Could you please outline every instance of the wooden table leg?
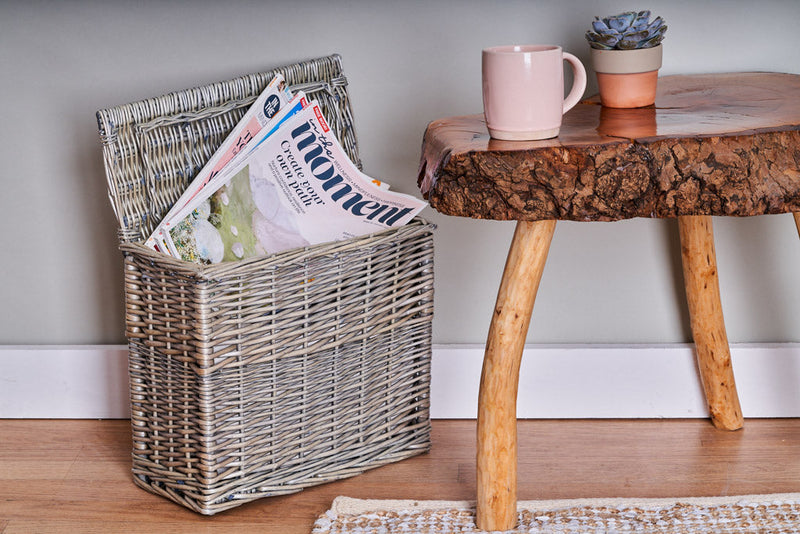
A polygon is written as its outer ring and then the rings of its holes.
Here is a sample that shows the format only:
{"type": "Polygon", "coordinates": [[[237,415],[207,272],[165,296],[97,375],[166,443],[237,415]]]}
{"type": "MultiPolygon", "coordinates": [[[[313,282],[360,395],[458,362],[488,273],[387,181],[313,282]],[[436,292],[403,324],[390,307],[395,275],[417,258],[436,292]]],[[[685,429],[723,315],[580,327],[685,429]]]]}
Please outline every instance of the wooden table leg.
{"type": "Polygon", "coordinates": [[[743,420],[734,378],[720,298],[711,216],[683,216],[678,218],[685,286],[701,380],[713,423],[717,428],[732,430],[743,428],[743,420]]]}
{"type": "Polygon", "coordinates": [[[800,235],[800,212],[795,212],[793,214],[795,221],[796,226],[798,231],[798,235],[800,235]]]}
{"type": "Polygon", "coordinates": [[[516,507],[517,442],[516,425],[516,406],[520,364],[533,306],[555,227],[555,221],[526,222],[518,221],[509,251],[491,323],[486,346],[479,394],[477,428],[477,527],[484,530],[509,530],[515,526],[517,517],[516,507]]]}

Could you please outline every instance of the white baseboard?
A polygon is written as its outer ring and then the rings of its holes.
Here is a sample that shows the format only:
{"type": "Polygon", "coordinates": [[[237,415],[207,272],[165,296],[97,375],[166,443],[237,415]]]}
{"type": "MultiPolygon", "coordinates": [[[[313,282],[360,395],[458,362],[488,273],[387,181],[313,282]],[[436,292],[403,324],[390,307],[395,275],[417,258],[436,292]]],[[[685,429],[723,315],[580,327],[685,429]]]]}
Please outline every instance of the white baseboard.
{"type": "Polygon", "coordinates": [[[0,346],[0,418],[71,418],[82,419],[105,418],[129,418],[129,392],[127,374],[127,346],[91,345],[87,346],[0,346]]]}
{"type": "MultiPolygon", "coordinates": [[[[674,344],[661,346],[559,345],[528,346],[524,351],[518,398],[518,418],[681,418],[708,417],[691,345],[674,344]]],[[[126,346],[0,346],[0,418],[129,418],[126,346]]],[[[800,417],[800,343],[786,344],[734,345],[730,348],[744,417],[800,417]]],[[[433,350],[431,413],[433,418],[475,418],[483,347],[468,345],[436,345],[433,350]]]]}
{"type": "MultiPolygon", "coordinates": [[[[708,416],[692,344],[676,344],[656,346],[564,345],[526,346],[521,366],[517,413],[519,418],[689,418],[708,416]]],[[[744,345],[731,346],[733,366],[744,417],[800,417],[800,344],[744,345]]],[[[483,346],[437,346],[433,356],[432,391],[432,416],[436,418],[464,417],[475,418],[477,411],[477,394],[482,363],[483,346]]]]}

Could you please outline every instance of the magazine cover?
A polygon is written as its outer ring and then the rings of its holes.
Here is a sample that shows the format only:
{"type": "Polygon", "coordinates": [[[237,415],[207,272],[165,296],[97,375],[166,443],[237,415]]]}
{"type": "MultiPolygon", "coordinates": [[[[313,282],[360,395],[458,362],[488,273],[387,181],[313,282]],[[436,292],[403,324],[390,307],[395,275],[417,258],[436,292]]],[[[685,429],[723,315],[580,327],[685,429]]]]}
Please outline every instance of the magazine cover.
{"type": "Polygon", "coordinates": [[[234,165],[220,174],[218,185],[206,187],[197,198],[198,206],[177,222],[163,237],[182,260],[200,263],[217,263],[279,252],[284,250],[368,234],[385,228],[404,225],[425,207],[426,203],[412,196],[388,191],[384,185],[377,185],[353,165],[329,128],[318,105],[314,102],[296,114],[234,165]]]}
{"type": "MultiPolygon", "coordinates": [[[[286,85],[284,78],[280,75],[276,75],[258,97],[206,164],[198,173],[178,200],[164,217],[164,221],[170,220],[200,192],[213,178],[265,128],[272,123],[274,118],[285,108],[292,96],[286,85]]],[[[158,250],[164,246],[162,222],[145,242],[148,247],[158,250]]]]}
{"type": "MultiPolygon", "coordinates": [[[[304,93],[300,90],[271,120],[269,124],[265,127],[253,138],[249,141],[248,145],[238,152],[223,168],[207,181],[204,187],[213,192],[230,179],[230,170],[237,167],[251,152],[280,128],[282,124],[288,120],[294,115],[309,105],[304,93]]],[[[161,236],[169,245],[169,239],[164,238],[174,225],[182,220],[198,206],[206,197],[198,193],[180,208],[172,209],[172,215],[164,218],[160,225],[161,236]]],[[[170,253],[177,256],[174,249],[170,253]]]]}

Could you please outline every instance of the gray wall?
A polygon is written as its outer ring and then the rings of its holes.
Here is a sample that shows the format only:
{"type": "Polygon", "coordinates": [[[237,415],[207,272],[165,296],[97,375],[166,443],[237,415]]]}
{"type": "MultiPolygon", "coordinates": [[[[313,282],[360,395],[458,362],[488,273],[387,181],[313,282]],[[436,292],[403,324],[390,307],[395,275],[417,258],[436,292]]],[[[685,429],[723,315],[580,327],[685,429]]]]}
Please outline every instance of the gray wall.
{"type": "MultiPolygon", "coordinates": [[[[662,74],[762,70],[800,73],[800,2],[665,0],[640,2],[567,0],[510,2],[425,0],[404,2],[297,0],[293,2],[244,1],[124,2],[0,2],[0,155],[3,189],[0,199],[0,305],[0,344],[90,344],[123,342],[121,256],[116,247],[115,223],[105,192],[104,174],[94,115],[95,110],[334,52],[342,53],[349,80],[365,169],[403,192],[418,194],[415,182],[421,139],[427,123],[436,118],[481,112],[480,51],[485,46],[518,43],[555,43],[588,62],[588,49],[582,35],[594,16],[650,7],[669,23],[662,74]]],[[[636,220],[616,223],[559,223],[536,305],[529,342],[673,343],[690,340],[675,221],[636,220]]],[[[737,220],[715,219],[723,302],[730,339],[737,342],[800,342],[800,244],[790,214],[737,220]]],[[[436,237],[435,343],[483,343],[514,223],[448,218],[427,209],[425,215],[439,225],[436,237]]],[[[596,88],[591,74],[587,96],[596,88]]]]}

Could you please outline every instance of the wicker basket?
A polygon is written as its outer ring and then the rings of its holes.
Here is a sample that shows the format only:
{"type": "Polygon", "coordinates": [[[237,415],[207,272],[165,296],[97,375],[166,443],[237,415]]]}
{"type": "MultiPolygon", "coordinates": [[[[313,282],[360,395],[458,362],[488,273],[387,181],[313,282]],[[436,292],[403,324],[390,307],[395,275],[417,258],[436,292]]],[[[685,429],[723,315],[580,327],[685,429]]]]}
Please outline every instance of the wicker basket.
{"type": "Polygon", "coordinates": [[[347,477],[430,449],[429,395],[433,273],[432,225],[418,218],[404,227],[346,241],[325,244],[238,262],[199,267],[152,251],[140,244],[273,76],[280,71],[294,90],[299,88],[320,101],[328,119],[353,160],[359,163],[341,58],[332,56],[97,112],[110,195],[119,222],[125,271],[126,326],[129,348],[134,482],[145,488],[203,514],[211,514],[263,497],[295,492],[309,486],[347,477]]]}

